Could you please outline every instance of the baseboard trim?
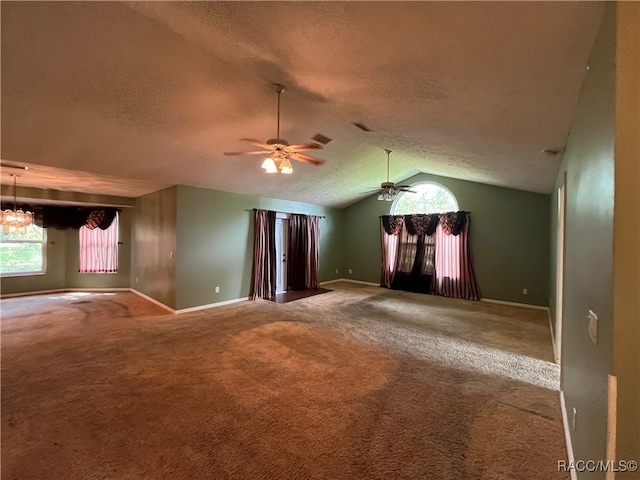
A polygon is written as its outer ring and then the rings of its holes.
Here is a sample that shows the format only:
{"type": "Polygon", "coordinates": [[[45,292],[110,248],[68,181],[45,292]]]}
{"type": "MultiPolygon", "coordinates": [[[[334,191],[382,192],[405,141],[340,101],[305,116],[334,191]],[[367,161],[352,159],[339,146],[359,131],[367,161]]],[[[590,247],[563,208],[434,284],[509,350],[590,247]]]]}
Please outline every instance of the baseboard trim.
{"type": "Polygon", "coordinates": [[[324,285],[339,282],[347,282],[366,285],[379,287],[380,286],[378,283],[368,282],[350,279],[344,278],[339,278],[341,279],[336,279],[323,282],[320,282],[320,285],[324,285]]]}
{"type": "Polygon", "coordinates": [[[557,354],[557,349],[555,336],[553,326],[553,322],[551,317],[551,313],[550,309],[547,309],[548,318],[549,322],[550,333],[552,342],[553,353],[555,361],[555,363],[559,365],[560,363],[560,359],[557,354]]]}
{"type": "Polygon", "coordinates": [[[127,289],[147,300],[163,308],[169,312],[173,314],[178,314],[189,313],[201,310],[224,306],[227,305],[247,301],[249,301],[249,298],[240,298],[208,304],[180,309],[174,309],[143,293],[136,290],[132,288],[133,289],[127,289]]]}
{"type": "Polygon", "coordinates": [[[126,291],[130,291],[130,288],[124,287],[114,287],[112,288],[67,288],[55,289],[43,290],[24,292],[20,292],[0,295],[0,299],[36,295],[41,295],[61,293],[86,292],[107,292],[126,291]]]}
{"type": "Polygon", "coordinates": [[[171,313],[176,313],[176,310],[149,296],[135,289],[131,288],[129,290],[133,293],[157,305],[171,313]]]}
{"type": "Polygon", "coordinates": [[[186,308],[182,309],[174,310],[174,313],[177,314],[188,313],[206,309],[214,308],[228,305],[248,301],[251,299],[247,298],[237,298],[234,299],[213,303],[199,306],[186,308]]]}
{"type": "MultiPolygon", "coordinates": [[[[564,429],[566,445],[568,455],[568,459],[569,465],[575,465],[575,461],[572,444],[571,435],[571,431],[569,426],[568,415],[566,408],[566,404],[563,390],[559,390],[562,418],[564,429]]],[[[570,469],[571,480],[578,480],[577,471],[573,468],[570,469]]]]}
{"type": "MultiPolygon", "coordinates": [[[[607,449],[606,460],[612,464],[615,464],[616,454],[617,417],[617,376],[609,374],[608,377],[608,411],[607,434],[607,449]]],[[[605,480],[615,480],[615,471],[611,469],[607,469],[605,480]]]]}
{"type": "Polygon", "coordinates": [[[549,311],[549,307],[542,306],[530,304],[521,303],[506,301],[492,299],[486,298],[481,298],[480,301],[484,302],[504,305],[513,306],[532,309],[539,310],[549,311]]]}

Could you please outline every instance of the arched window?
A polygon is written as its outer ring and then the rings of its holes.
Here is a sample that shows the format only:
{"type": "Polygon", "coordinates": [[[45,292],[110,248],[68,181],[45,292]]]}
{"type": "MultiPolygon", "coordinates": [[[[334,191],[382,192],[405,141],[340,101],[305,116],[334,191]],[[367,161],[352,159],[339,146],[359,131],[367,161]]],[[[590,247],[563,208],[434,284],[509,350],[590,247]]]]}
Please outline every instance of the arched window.
{"type": "Polygon", "coordinates": [[[402,192],[398,194],[393,202],[390,213],[393,215],[418,214],[441,213],[458,211],[458,205],[456,199],[450,191],[441,185],[431,182],[421,182],[410,186],[414,193],[410,192],[402,192]]]}

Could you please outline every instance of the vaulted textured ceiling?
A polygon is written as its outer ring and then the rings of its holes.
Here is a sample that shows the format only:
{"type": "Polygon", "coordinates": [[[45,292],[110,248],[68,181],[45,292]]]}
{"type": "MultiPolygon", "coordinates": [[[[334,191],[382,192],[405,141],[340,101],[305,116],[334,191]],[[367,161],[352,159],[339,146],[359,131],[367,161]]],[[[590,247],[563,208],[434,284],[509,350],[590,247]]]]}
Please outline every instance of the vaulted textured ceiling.
{"type": "Polygon", "coordinates": [[[391,174],[393,182],[423,172],[549,194],[560,159],[540,154],[542,149],[562,150],[602,14],[602,3],[587,2],[93,2],[2,2],[1,153],[2,161],[19,162],[62,169],[57,176],[23,174],[20,185],[130,196],[141,195],[165,185],[183,184],[339,207],[363,198],[358,194],[380,184],[386,177],[386,148],[392,149],[391,174]],[[334,139],[314,155],[327,161],[322,168],[295,162],[293,175],[268,176],[259,168],[263,156],[225,157],[222,152],[247,149],[240,137],[267,139],[276,136],[276,99],[272,83],[283,83],[281,136],[293,143],[308,142],[317,132],[334,139]],[[351,123],[362,122],[374,131],[366,134],[351,123]]]}

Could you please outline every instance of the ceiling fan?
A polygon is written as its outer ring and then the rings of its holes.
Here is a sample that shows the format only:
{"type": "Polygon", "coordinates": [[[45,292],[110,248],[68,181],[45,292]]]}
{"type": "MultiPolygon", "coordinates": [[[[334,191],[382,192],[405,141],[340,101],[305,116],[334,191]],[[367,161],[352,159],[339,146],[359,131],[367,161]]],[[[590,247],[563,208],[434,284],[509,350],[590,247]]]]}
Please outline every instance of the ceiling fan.
{"type": "Polygon", "coordinates": [[[390,154],[393,152],[389,149],[385,149],[387,156],[387,181],[381,183],[380,188],[374,189],[362,194],[368,194],[376,192],[379,192],[378,200],[393,201],[399,192],[404,192],[417,193],[410,189],[411,185],[397,185],[389,180],[390,160],[390,154]]]}
{"type": "Polygon", "coordinates": [[[272,84],[277,93],[277,130],[276,137],[263,142],[259,140],[250,138],[242,138],[241,140],[252,144],[260,148],[259,150],[236,152],[224,152],[224,155],[230,156],[267,154],[270,156],[261,164],[267,173],[279,173],[289,174],[293,171],[290,160],[294,160],[304,162],[317,166],[324,165],[324,161],[302,153],[301,151],[323,149],[322,145],[313,142],[300,144],[291,145],[288,141],[280,137],[280,99],[281,95],[285,90],[285,86],[278,84],[272,84]]]}

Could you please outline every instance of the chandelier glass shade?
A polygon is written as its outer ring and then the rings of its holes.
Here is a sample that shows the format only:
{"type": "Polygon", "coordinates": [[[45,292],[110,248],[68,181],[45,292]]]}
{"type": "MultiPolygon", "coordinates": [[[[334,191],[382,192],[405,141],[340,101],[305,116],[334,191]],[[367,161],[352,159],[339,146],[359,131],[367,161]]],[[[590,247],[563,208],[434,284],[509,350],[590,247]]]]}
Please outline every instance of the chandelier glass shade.
{"type": "Polygon", "coordinates": [[[16,183],[17,175],[12,175],[14,178],[14,206],[13,210],[9,209],[6,209],[0,213],[0,223],[2,226],[2,230],[5,235],[25,235],[27,231],[27,227],[32,224],[34,220],[33,213],[29,211],[24,212],[22,209],[17,209],[16,192],[16,183]]]}

